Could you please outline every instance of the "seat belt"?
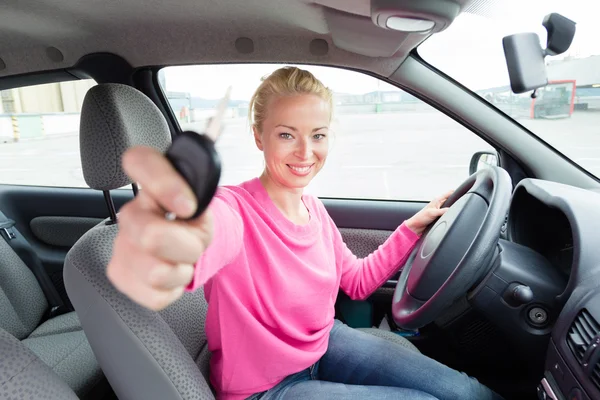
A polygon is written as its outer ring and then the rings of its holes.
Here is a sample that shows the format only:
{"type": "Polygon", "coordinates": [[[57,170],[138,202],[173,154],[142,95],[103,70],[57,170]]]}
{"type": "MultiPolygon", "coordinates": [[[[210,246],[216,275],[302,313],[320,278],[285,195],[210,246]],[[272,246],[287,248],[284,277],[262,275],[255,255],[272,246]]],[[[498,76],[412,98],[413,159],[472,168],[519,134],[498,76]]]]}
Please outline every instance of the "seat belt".
{"type": "Polygon", "coordinates": [[[32,272],[36,278],[49,304],[49,309],[45,319],[49,319],[69,311],[51,280],[41,261],[25,237],[16,229],[14,220],[8,219],[0,210],[0,235],[32,272]]]}

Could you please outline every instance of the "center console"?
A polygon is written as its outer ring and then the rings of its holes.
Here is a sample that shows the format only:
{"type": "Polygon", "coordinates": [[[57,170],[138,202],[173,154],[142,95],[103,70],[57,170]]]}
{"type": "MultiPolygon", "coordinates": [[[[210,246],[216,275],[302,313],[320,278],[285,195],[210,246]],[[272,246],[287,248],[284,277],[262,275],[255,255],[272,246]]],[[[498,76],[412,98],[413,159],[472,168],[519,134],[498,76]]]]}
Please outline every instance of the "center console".
{"type": "Polygon", "coordinates": [[[547,355],[544,376],[537,389],[538,399],[573,400],[595,400],[600,399],[600,292],[596,286],[600,283],[597,279],[590,279],[590,283],[596,281],[594,287],[582,287],[574,292],[559,318],[553,331],[547,355]]]}

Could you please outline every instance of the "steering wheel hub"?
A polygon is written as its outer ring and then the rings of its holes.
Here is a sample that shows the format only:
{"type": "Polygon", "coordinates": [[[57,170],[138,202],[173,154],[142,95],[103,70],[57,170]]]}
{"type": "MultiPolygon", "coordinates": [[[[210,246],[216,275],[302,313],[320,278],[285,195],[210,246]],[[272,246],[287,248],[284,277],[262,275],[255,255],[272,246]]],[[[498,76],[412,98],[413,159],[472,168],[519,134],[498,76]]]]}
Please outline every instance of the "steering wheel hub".
{"type": "Polygon", "coordinates": [[[448,225],[447,221],[442,221],[434,227],[427,236],[421,248],[421,258],[424,259],[429,258],[433,253],[440,243],[445,235],[448,225]]]}

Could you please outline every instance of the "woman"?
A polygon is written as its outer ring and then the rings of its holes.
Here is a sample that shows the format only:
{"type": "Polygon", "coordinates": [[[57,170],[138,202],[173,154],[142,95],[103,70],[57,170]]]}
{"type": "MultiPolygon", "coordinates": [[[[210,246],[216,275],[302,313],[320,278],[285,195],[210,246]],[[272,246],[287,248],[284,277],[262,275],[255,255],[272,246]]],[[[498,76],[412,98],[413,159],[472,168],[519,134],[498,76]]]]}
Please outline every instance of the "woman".
{"type": "Polygon", "coordinates": [[[447,210],[440,208],[449,194],[437,199],[401,225],[378,250],[365,259],[357,259],[345,245],[337,228],[317,198],[303,194],[303,190],[323,167],[328,153],[329,128],[332,114],[332,93],[310,73],[296,68],[281,68],[264,79],[249,103],[256,147],[264,153],[265,169],[261,176],[236,186],[220,187],[205,214],[192,221],[168,221],[163,217],[165,208],[184,218],[195,211],[193,194],[162,155],[148,148],[133,148],[124,155],[124,168],[134,181],[140,182],[144,189],[136,199],[125,206],[120,214],[120,228],[107,274],[116,287],[138,303],[155,310],[162,309],[188,291],[203,287],[209,305],[206,323],[206,332],[211,353],[211,381],[220,399],[386,398],[403,399],[496,399],[500,398],[474,379],[391,342],[352,329],[334,319],[334,305],[339,287],[354,299],[365,299],[401,267],[424,229],[447,210]]]}

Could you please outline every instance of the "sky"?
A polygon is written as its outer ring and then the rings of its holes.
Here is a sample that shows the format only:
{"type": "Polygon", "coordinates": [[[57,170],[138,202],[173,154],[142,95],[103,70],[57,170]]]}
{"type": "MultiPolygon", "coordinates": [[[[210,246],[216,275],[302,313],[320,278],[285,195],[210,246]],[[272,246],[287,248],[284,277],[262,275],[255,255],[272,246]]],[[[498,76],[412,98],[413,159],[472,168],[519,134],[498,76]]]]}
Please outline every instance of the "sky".
{"type": "MultiPolygon", "coordinates": [[[[432,36],[419,47],[418,52],[425,60],[471,89],[476,90],[509,84],[502,46],[502,37],[512,33],[529,32],[538,33],[543,46],[546,42],[546,31],[542,24],[543,17],[552,12],[557,12],[577,22],[575,38],[568,53],[554,58],[561,58],[568,55],[582,57],[600,54],[600,25],[597,21],[600,14],[600,0],[499,0],[496,5],[487,6],[485,10],[492,18],[471,14],[461,14],[448,29],[432,36]]],[[[232,85],[232,99],[248,100],[260,82],[260,78],[276,69],[279,65],[256,64],[252,65],[228,65],[172,67],[165,69],[167,90],[172,91],[188,92],[195,96],[212,99],[221,98],[224,94],[227,86],[232,85]]],[[[361,94],[376,90],[394,90],[396,89],[372,77],[337,68],[304,66],[335,92],[361,94]]]]}
{"type": "MultiPolygon", "coordinates": [[[[256,88],[260,85],[262,77],[282,66],[273,64],[234,64],[228,65],[178,66],[165,68],[167,90],[171,91],[190,92],[192,96],[214,99],[222,97],[225,93],[228,84],[232,86],[231,98],[249,100],[256,88]]],[[[305,65],[301,68],[308,70],[314,74],[327,86],[335,92],[356,94],[365,93],[377,90],[398,90],[397,88],[370,76],[338,68],[328,67],[310,66],[305,65]]]]}

